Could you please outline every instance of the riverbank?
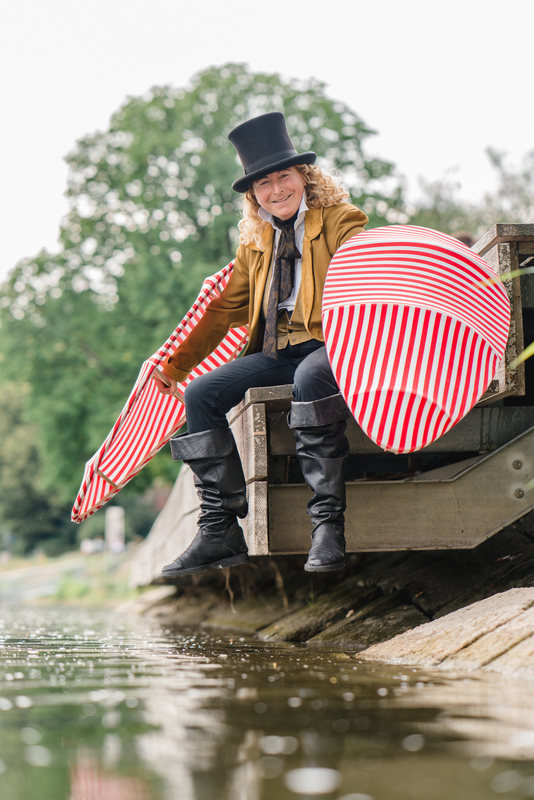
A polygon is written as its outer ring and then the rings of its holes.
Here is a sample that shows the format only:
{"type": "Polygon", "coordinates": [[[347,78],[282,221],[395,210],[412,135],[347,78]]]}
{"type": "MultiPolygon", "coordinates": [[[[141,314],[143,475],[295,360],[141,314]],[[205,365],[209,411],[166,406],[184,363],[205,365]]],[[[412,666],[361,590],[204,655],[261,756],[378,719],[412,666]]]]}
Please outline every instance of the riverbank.
{"type": "Polygon", "coordinates": [[[253,558],[249,564],[226,573],[211,571],[177,581],[175,592],[171,597],[150,599],[150,592],[146,597],[145,613],[178,625],[230,630],[271,642],[295,642],[335,646],[358,652],[391,639],[404,632],[511,589],[534,586],[534,514],[531,513],[472,550],[400,552],[381,554],[360,554],[349,556],[347,569],[341,573],[315,575],[303,572],[305,557],[253,558]]]}
{"type": "Polygon", "coordinates": [[[77,551],[66,553],[56,558],[48,558],[42,555],[32,558],[16,559],[3,563],[0,568],[0,602],[12,604],[27,604],[32,603],[77,605],[97,607],[116,605],[137,598],[143,590],[133,590],[129,584],[132,550],[126,550],[119,554],[104,552],[84,555],[77,551]]]}

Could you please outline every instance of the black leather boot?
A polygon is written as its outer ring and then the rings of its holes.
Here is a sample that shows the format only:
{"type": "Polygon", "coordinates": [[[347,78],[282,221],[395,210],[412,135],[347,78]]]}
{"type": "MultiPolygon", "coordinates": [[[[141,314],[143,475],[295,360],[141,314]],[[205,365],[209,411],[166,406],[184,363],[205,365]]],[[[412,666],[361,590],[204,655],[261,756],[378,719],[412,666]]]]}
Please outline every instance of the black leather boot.
{"type": "Polygon", "coordinates": [[[346,419],[351,415],[341,393],[315,401],[307,402],[292,402],[289,422],[296,440],[296,451],[306,483],[314,493],[306,508],[313,524],[311,549],[304,569],[310,572],[327,572],[343,569],[345,562],[344,512],[346,507],[346,498],[344,474],[344,464],[349,454],[349,446],[345,435],[346,419]]]}
{"type": "Polygon", "coordinates": [[[241,528],[237,523],[236,516],[243,519],[247,514],[246,486],[241,463],[232,432],[228,429],[217,429],[193,434],[183,434],[170,441],[173,460],[180,460],[189,465],[194,473],[201,510],[198,521],[199,529],[194,539],[185,552],[162,570],[162,577],[176,577],[216,568],[231,567],[248,561],[247,545],[241,528]]]}

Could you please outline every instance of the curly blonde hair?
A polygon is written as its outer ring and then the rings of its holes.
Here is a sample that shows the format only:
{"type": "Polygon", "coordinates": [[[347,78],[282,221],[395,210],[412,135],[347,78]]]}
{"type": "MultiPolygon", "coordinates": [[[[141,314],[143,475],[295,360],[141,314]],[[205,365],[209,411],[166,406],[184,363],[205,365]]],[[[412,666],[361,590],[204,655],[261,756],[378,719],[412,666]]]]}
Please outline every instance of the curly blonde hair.
{"type": "MultiPolygon", "coordinates": [[[[307,206],[311,208],[329,207],[341,202],[346,202],[350,199],[350,195],[339,179],[316,165],[298,165],[293,168],[298,171],[304,180],[307,206]]],[[[269,223],[264,221],[258,213],[260,206],[251,186],[244,195],[242,201],[242,218],[239,223],[240,239],[240,244],[261,244],[265,231],[271,227],[269,223]]]]}

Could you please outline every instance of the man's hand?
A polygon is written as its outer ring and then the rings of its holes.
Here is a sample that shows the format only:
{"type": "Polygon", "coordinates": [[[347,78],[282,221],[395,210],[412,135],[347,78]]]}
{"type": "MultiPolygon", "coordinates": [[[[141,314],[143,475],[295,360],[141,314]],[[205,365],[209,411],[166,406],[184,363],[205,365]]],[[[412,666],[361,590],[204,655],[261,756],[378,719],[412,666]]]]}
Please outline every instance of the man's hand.
{"type": "Polygon", "coordinates": [[[152,376],[160,393],[167,395],[173,395],[177,396],[177,382],[173,379],[166,375],[165,376],[166,380],[168,381],[168,385],[164,383],[162,379],[155,370],[152,376]]]}

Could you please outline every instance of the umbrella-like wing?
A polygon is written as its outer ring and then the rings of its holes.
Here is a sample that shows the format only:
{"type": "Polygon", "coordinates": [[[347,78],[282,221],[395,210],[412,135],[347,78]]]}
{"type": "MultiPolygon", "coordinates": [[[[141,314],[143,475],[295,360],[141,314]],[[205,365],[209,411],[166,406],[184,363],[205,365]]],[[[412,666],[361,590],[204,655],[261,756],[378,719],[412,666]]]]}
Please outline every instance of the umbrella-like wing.
{"type": "Polygon", "coordinates": [[[483,259],[457,240],[443,233],[414,226],[386,226],[358,234],[340,247],[330,263],[323,298],[323,324],[326,346],[335,377],[346,401],[361,429],[382,449],[398,453],[408,453],[423,448],[448,431],[476,404],[492,379],[505,352],[510,322],[510,307],[506,289],[483,259]]]}
{"type": "MultiPolygon", "coordinates": [[[[185,421],[185,408],[179,397],[164,395],[158,391],[152,378],[152,373],[186,338],[202,317],[212,300],[220,295],[227,284],[234,266],[232,262],[219,272],[205,280],[197,299],[175,330],[160,349],[144,362],[132,391],[118,419],[101,447],[86,464],[81,486],[73,508],[71,517],[73,522],[82,522],[99,509],[134,477],[181,427],[185,421]]],[[[182,395],[188,383],[196,377],[236,358],[243,350],[247,342],[247,326],[231,329],[212,354],[199,365],[178,388],[182,395]]]]}

